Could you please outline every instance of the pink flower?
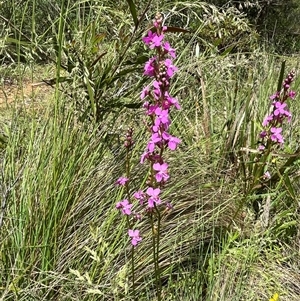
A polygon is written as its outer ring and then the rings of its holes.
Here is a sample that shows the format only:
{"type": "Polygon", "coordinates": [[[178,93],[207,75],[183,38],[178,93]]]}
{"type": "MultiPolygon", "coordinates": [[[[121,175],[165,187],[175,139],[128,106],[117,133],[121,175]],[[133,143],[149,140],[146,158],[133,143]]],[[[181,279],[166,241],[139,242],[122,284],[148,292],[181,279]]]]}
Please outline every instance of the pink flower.
{"type": "Polygon", "coordinates": [[[161,204],[161,199],[159,198],[160,190],[159,188],[154,189],[151,187],[149,187],[146,192],[146,193],[149,197],[148,202],[148,208],[154,208],[155,204],[161,204]]]}
{"type": "Polygon", "coordinates": [[[265,118],[262,124],[264,127],[268,125],[270,122],[271,121],[272,121],[274,117],[275,116],[271,115],[266,117],[265,118]]]}
{"type": "Polygon", "coordinates": [[[142,237],[141,239],[139,230],[135,230],[129,229],[128,232],[128,234],[131,239],[131,243],[133,246],[137,246],[140,241],[142,241],[142,237]]]}
{"type": "Polygon", "coordinates": [[[131,210],[132,204],[131,205],[127,199],[126,199],[122,201],[117,203],[116,206],[117,209],[121,209],[122,210],[122,214],[125,215],[129,215],[131,214],[131,210]]]}
{"type": "Polygon", "coordinates": [[[166,142],[167,140],[168,146],[168,147],[170,150],[174,150],[178,147],[177,146],[181,141],[180,139],[174,136],[172,136],[168,133],[167,132],[163,132],[162,137],[166,142]]]}
{"type": "Polygon", "coordinates": [[[158,107],[158,105],[150,104],[147,102],[145,102],[143,106],[143,107],[147,109],[147,115],[151,115],[154,114],[155,111],[158,107]]]}
{"type": "Polygon", "coordinates": [[[158,133],[154,133],[154,135],[153,133],[151,139],[148,143],[147,148],[149,151],[149,152],[153,152],[155,148],[156,145],[162,140],[159,134],[158,133]]]}
{"type": "Polygon", "coordinates": [[[150,77],[153,77],[155,74],[155,64],[156,58],[154,57],[150,59],[146,62],[146,63],[144,67],[144,75],[146,75],[150,77]]]}
{"type": "Polygon", "coordinates": [[[143,99],[147,96],[149,95],[149,87],[147,86],[145,87],[144,87],[141,93],[141,99],[143,99]]]}
{"type": "Polygon", "coordinates": [[[143,164],[147,158],[148,159],[149,159],[150,153],[148,152],[144,152],[141,156],[140,163],[143,164]]]}
{"type": "Polygon", "coordinates": [[[157,163],[153,164],[153,169],[157,172],[155,176],[155,177],[158,183],[159,182],[164,181],[164,182],[168,180],[169,176],[167,172],[168,166],[168,164],[167,163],[159,164],[161,163],[157,163]]]}
{"type": "Polygon", "coordinates": [[[177,99],[170,96],[168,92],[166,90],[165,95],[165,96],[163,104],[163,109],[169,109],[172,105],[178,110],[182,109],[181,108],[180,104],[179,104],[177,99]]]}
{"type": "Polygon", "coordinates": [[[159,106],[157,109],[156,107],[155,113],[157,117],[155,121],[155,125],[158,126],[161,124],[164,124],[166,127],[167,129],[170,124],[171,123],[169,118],[169,114],[168,110],[162,110],[159,106]]]}
{"type": "Polygon", "coordinates": [[[142,204],[143,206],[145,199],[146,201],[146,196],[144,192],[140,190],[136,192],[135,192],[133,196],[138,200],[139,200],[141,206],[142,204]]]}
{"type": "Polygon", "coordinates": [[[261,138],[265,138],[267,136],[267,132],[265,131],[263,131],[259,134],[261,138]]]}
{"type": "Polygon", "coordinates": [[[263,176],[263,180],[264,178],[266,180],[271,178],[271,175],[269,171],[266,171],[263,176]]]}
{"type": "Polygon", "coordinates": [[[159,35],[155,34],[152,39],[152,40],[150,44],[150,49],[154,49],[156,47],[160,47],[162,44],[163,38],[164,40],[164,35],[162,34],[158,36],[159,35]]]}
{"type": "Polygon", "coordinates": [[[161,91],[161,87],[159,82],[158,81],[154,81],[153,84],[154,89],[153,90],[154,95],[155,99],[157,99],[158,100],[161,96],[162,95],[161,91]]]}
{"type": "Polygon", "coordinates": [[[115,184],[121,186],[125,186],[126,184],[129,180],[128,178],[124,177],[120,177],[116,182],[115,184]]]}
{"type": "Polygon", "coordinates": [[[157,34],[153,32],[150,30],[149,30],[147,34],[147,37],[146,35],[143,39],[142,37],[143,42],[147,45],[150,45],[151,44],[153,39],[156,34],[157,36],[157,34]]]}
{"type": "Polygon", "coordinates": [[[296,95],[296,92],[291,90],[291,92],[290,90],[288,96],[292,99],[294,99],[296,95]]]}
{"type": "Polygon", "coordinates": [[[279,101],[275,102],[273,104],[276,109],[274,111],[274,115],[277,116],[281,114],[282,115],[283,115],[287,112],[286,111],[284,108],[288,105],[286,103],[282,103],[279,101]]]}
{"type": "Polygon", "coordinates": [[[168,210],[172,210],[173,209],[173,205],[169,202],[165,202],[166,209],[168,210]]]}
{"type": "Polygon", "coordinates": [[[153,115],[154,114],[156,109],[157,109],[158,106],[156,105],[150,105],[148,110],[147,113],[149,115],[153,115]]]}
{"type": "Polygon", "coordinates": [[[176,71],[178,71],[178,68],[175,66],[173,64],[171,59],[166,59],[165,61],[165,65],[167,68],[167,72],[166,70],[167,75],[171,78],[176,71]]]}
{"type": "Polygon", "coordinates": [[[170,42],[165,42],[163,46],[164,49],[166,53],[168,53],[171,57],[175,59],[176,57],[176,53],[175,49],[171,48],[170,44],[168,43],[170,42]]]}
{"type": "Polygon", "coordinates": [[[282,129],[283,128],[279,128],[273,127],[270,129],[271,135],[271,140],[275,142],[281,143],[285,142],[283,140],[283,136],[281,135],[282,129]]]}
{"type": "Polygon", "coordinates": [[[292,121],[291,120],[292,115],[289,111],[285,111],[285,114],[284,115],[288,118],[288,122],[292,121]]]}
{"type": "Polygon", "coordinates": [[[270,97],[271,100],[278,99],[280,95],[280,92],[277,92],[271,96],[270,97]]]}

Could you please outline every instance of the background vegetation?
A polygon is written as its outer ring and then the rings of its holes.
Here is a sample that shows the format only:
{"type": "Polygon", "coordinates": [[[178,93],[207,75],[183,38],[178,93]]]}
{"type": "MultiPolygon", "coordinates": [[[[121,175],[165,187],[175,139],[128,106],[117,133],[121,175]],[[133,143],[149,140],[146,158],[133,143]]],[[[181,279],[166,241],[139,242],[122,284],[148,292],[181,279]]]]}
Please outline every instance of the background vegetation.
{"type": "MultiPolygon", "coordinates": [[[[286,155],[275,157],[269,165],[276,175],[293,154],[293,161],[267,190],[260,193],[246,189],[252,182],[253,153],[242,150],[255,148],[262,121],[269,109],[270,97],[276,90],[282,62],[286,62],[286,73],[292,69],[298,70],[299,5],[297,1],[208,1],[204,2],[174,1],[99,1],[95,0],[25,1],[10,0],[0,2],[1,57],[0,174],[0,300],[129,300],[130,276],[127,238],[123,236],[125,226],[115,208],[115,203],[120,200],[120,191],[115,189],[114,183],[121,173],[124,160],[123,137],[129,125],[134,128],[135,146],[133,152],[134,185],[138,188],[145,175],[138,162],[145,145],[145,133],[141,125],[143,118],[139,96],[146,79],[142,75],[143,65],[149,56],[141,41],[157,10],[164,13],[166,24],[187,30],[168,35],[179,56],[176,63],[180,70],[174,80],[172,94],[179,99],[183,109],[175,117],[172,132],[183,140],[178,152],[170,159],[172,179],[163,196],[174,204],[174,209],[163,222],[161,263],[164,283],[163,288],[164,300],[269,300],[276,291],[282,300],[297,301],[300,294],[299,259],[300,236],[299,219],[300,166],[298,143],[300,135],[298,96],[288,105],[293,115],[292,123],[285,128],[286,143],[279,153],[286,155]],[[136,8],[136,16],[130,4],[136,8]]],[[[141,300],[155,300],[149,239],[146,235],[137,252],[137,288],[141,300]]],[[[292,90],[300,91],[300,80],[297,73],[292,90]]],[[[142,225],[144,234],[149,230],[146,223],[142,225]]]]}

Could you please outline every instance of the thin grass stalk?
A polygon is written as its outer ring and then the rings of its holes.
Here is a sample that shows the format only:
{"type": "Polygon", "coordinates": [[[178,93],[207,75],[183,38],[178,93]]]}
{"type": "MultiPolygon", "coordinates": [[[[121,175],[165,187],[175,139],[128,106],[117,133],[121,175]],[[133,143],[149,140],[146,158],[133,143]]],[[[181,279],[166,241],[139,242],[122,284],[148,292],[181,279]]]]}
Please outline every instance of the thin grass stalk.
{"type": "Polygon", "coordinates": [[[209,106],[207,102],[206,93],[205,84],[201,67],[198,68],[200,82],[201,86],[202,95],[203,111],[203,126],[204,136],[207,142],[206,143],[206,155],[210,157],[212,149],[211,144],[211,136],[209,122],[210,124],[210,110],[209,106]]]}

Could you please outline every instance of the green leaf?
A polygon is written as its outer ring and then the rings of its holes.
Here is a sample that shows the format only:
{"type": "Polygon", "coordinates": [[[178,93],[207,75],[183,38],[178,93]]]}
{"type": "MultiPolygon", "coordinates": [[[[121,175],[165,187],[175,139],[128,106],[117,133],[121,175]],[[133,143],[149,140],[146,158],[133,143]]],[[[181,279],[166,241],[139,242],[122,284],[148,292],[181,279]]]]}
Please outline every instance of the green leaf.
{"type": "Polygon", "coordinates": [[[88,69],[84,69],[85,73],[83,77],[84,83],[86,87],[87,92],[89,97],[90,102],[90,106],[92,110],[93,114],[93,118],[94,117],[96,121],[96,118],[97,110],[94,95],[94,89],[90,81],[88,69]]]}
{"type": "Polygon", "coordinates": [[[124,63],[124,65],[135,65],[139,64],[139,65],[143,64],[142,65],[149,60],[149,56],[147,55],[142,55],[138,57],[133,61],[134,60],[126,60],[124,63]]]}
{"type": "Polygon", "coordinates": [[[190,31],[182,28],[176,27],[167,26],[166,32],[170,32],[185,33],[191,33],[190,31]]]}
{"type": "Polygon", "coordinates": [[[133,103],[129,104],[123,104],[124,107],[131,109],[137,109],[141,107],[143,105],[140,103],[133,103]]]}
{"type": "Polygon", "coordinates": [[[215,47],[219,46],[222,42],[222,40],[223,39],[219,38],[215,40],[214,40],[213,44],[215,47]]]}
{"type": "Polygon", "coordinates": [[[278,227],[278,230],[281,230],[286,229],[293,226],[297,225],[297,221],[293,220],[295,221],[290,221],[285,223],[278,227]]]}
{"type": "Polygon", "coordinates": [[[100,55],[92,62],[91,67],[92,67],[100,61],[102,57],[103,57],[108,53],[106,52],[105,52],[100,55]]]}
{"type": "Polygon", "coordinates": [[[225,51],[221,53],[221,56],[224,56],[231,52],[234,47],[235,46],[231,46],[229,47],[225,50],[225,51]]]}
{"type": "Polygon", "coordinates": [[[0,38],[0,40],[4,40],[5,42],[14,44],[26,46],[30,46],[30,43],[28,42],[23,41],[16,39],[8,37],[9,38],[0,38]]]}
{"type": "Polygon", "coordinates": [[[283,79],[284,78],[285,66],[286,61],[283,61],[281,65],[281,69],[279,78],[278,82],[277,91],[281,91],[282,87],[283,79]]]}
{"type": "Polygon", "coordinates": [[[293,198],[294,199],[296,199],[296,197],[294,189],[291,183],[290,179],[288,175],[285,175],[284,178],[284,183],[286,187],[287,188],[289,193],[293,198]]]}
{"type": "MultiPolygon", "coordinates": [[[[177,27],[167,26],[167,29],[163,32],[183,33],[191,33],[191,31],[181,28],[177,27]]],[[[146,30],[149,31],[149,30],[153,32],[156,32],[157,29],[153,26],[152,26],[146,30]]]]}
{"type": "Polygon", "coordinates": [[[138,22],[137,14],[136,10],[136,7],[132,0],[127,0],[127,1],[129,5],[130,11],[133,18],[134,23],[137,28],[138,22]]]}

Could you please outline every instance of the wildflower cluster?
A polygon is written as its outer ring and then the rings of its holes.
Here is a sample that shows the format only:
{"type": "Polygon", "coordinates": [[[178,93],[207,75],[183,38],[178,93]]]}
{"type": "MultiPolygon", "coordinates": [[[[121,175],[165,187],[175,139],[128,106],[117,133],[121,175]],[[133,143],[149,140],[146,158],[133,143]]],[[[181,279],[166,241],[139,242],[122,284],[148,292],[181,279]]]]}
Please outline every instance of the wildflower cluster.
{"type": "Polygon", "coordinates": [[[295,74],[292,70],[288,75],[284,81],[282,90],[277,92],[269,98],[272,100],[272,110],[271,114],[264,119],[262,124],[264,129],[260,134],[261,142],[260,140],[259,150],[263,151],[272,145],[277,144],[282,145],[284,142],[284,138],[282,134],[282,125],[284,120],[287,120],[287,122],[291,122],[291,114],[288,110],[287,103],[286,104],[287,98],[294,99],[296,94],[294,91],[290,90],[290,86],[294,78],[295,74]]]}
{"type": "MultiPolygon", "coordinates": [[[[153,23],[153,29],[149,30],[143,41],[150,49],[155,51],[155,55],[146,62],[144,69],[144,75],[153,79],[152,84],[144,87],[141,93],[141,99],[144,101],[143,106],[148,121],[145,122],[150,135],[146,148],[140,159],[140,164],[149,163],[149,177],[144,190],[137,191],[133,194],[133,198],[138,206],[142,210],[137,213],[133,210],[134,206],[129,197],[117,203],[116,208],[120,210],[123,215],[131,216],[136,220],[141,219],[143,215],[149,215],[152,219],[155,214],[159,215],[159,206],[163,205],[168,209],[173,207],[167,202],[163,202],[161,198],[161,190],[169,179],[169,164],[164,160],[163,156],[166,149],[174,151],[180,142],[180,139],[170,134],[169,129],[171,124],[170,111],[173,108],[179,110],[180,106],[177,100],[169,94],[171,78],[178,69],[174,64],[172,60],[176,58],[176,52],[165,39],[165,34],[167,27],[162,25],[162,18],[160,14],[157,14],[153,23]]],[[[131,239],[131,243],[134,247],[142,240],[139,230],[133,229],[130,222],[129,227],[128,234],[131,239]]],[[[122,177],[115,183],[126,187],[129,194],[128,184],[130,180],[126,177],[122,177]]],[[[125,143],[125,147],[129,147],[132,145],[127,139],[125,143]]]]}

